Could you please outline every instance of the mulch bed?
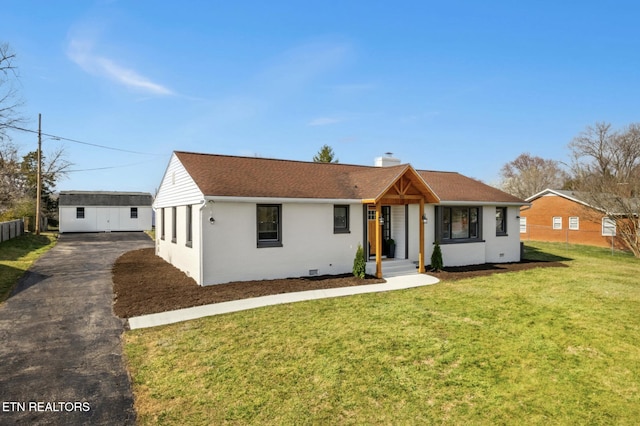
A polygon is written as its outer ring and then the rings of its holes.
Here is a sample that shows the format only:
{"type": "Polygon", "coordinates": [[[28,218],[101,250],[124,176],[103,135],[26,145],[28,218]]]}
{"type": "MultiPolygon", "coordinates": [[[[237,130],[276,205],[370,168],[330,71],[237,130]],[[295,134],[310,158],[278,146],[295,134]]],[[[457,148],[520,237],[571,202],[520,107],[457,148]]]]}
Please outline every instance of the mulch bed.
{"type": "MultiPolygon", "coordinates": [[[[369,277],[361,280],[350,274],[327,276],[239,282],[203,287],[196,284],[194,280],[156,255],[154,247],[128,252],[117,259],[113,267],[114,299],[114,311],[117,316],[124,318],[202,305],[262,296],[292,292],[381,283],[386,280],[369,277]]],[[[567,266],[558,262],[525,261],[519,263],[488,265],[458,268],[449,268],[437,273],[429,273],[444,281],[487,275],[500,272],[515,271],[545,266],[567,266]]]]}

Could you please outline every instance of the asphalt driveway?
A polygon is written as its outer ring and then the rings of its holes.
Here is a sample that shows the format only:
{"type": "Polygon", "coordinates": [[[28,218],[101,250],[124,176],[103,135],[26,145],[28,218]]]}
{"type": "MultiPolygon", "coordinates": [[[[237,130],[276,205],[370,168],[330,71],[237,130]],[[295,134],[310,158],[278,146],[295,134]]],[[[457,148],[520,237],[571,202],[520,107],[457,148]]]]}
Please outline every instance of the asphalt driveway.
{"type": "Polygon", "coordinates": [[[95,234],[62,234],[57,245],[38,260],[21,280],[9,299],[0,305],[0,424],[56,424],[75,425],[86,424],[125,425],[136,423],[130,382],[123,361],[121,337],[125,323],[113,315],[111,267],[118,256],[128,251],[153,246],[153,242],[145,233],[99,233],[95,234]]]}

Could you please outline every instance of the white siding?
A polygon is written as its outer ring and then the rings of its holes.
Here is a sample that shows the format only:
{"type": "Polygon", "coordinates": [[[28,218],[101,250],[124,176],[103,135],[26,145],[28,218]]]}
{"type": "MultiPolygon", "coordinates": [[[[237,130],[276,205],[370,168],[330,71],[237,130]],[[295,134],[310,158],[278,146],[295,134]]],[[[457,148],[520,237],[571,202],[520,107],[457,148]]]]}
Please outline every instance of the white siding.
{"type": "Polygon", "coordinates": [[[406,239],[405,218],[405,205],[399,205],[397,206],[391,206],[391,238],[394,239],[396,246],[395,257],[399,259],[405,259],[405,243],[406,239]]]}
{"type": "Polygon", "coordinates": [[[107,207],[99,206],[64,206],[59,208],[60,233],[69,232],[143,231],[152,229],[152,210],[150,206],[123,206],[115,207],[111,206],[107,207]],[[77,207],[84,207],[84,218],[80,219],[76,218],[76,211],[77,207]],[[130,217],[131,207],[137,207],[138,211],[138,219],[133,219],[130,217]]]}
{"type": "Polygon", "coordinates": [[[282,231],[282,247],[257,248],[256,203],[232,202],[217,202],[204,208],[202,217],[203,241],[203,277],[202,284],[207,285],[238,281],[270,279],[305,276],[312,270],[317,270],[318,275],[347,273],[351,272],[358,243],[363,242],[362,208],[361,204],[350,204],[350,233],[342,234],[333,234],[333,208],[334,204],[283,203],[281,209],[282,231]],[[216,219],[213,225],[208,222],[210,214],[216,219]]]}
{"type": "Polygon", "coordinates": [[[198,204],[202,203],[204,196],[175,154],[173,154],[159,188],[158,193],[154,202],[154,208],[158,208],[174,206],[180,206],[198,204]]]}
{"type": "Polygon", "coordinates": [[[201,209],[205,210],[207,208],[201,204],[192,205],[192,242],[191,246],[187,246],[187,206],[180,206],[176,207],[176,240],[172,242],[172,208],[157,209],[156,238],[156,254],[187,274],[194,279],[197,283],[201,283],[200,253],[201,247],[201,209]],[[165,234],[163,239],[161,233],[161,222],[163,219],[163,214],[166,214],[165,223],[165,234]]]}
{"type": "Polygon", "coordinates": [[[483,237],[486,242],[486,251],[484,263],[497,263],[516,262],[520,261],[520,234],[519,207],[508,207],[506,215],[507,225],[507,235],[501,236],[496,236],[496,206],[485,206],[483,216],[483,237]]]}
{"type": "MultiPolygon", "coordinates": [[[[443,256],[443,262],[445,266],[458,266],[488,263],[497,263],[516,262],[520,260],[520,254],[519,211],[519,207],[507,207],[507,236],[496,236],[496,225],[495,218],[496,206],[482,206],[482,230],[483,242],[440,244],[443,256]]],[[[418,205],[409,205],[409,259],[417,262],[419,240],[417,219],[419,210],[418,205]]],[[[425,264],[429,265],[435,239],[435,205],[426,205],[425,210],[428,220],[425,230],[425,264]]]]}
{"type": "MultiPolygon", "coordinates": [[[[413,203],[409,208],[409,259],[417,263],[419,259],[419,205],[413,203]]],[[[427,204],[424,209],[427,220],[427,224],[424,225],[425,239],[425,265],[429,265],[435,239],[435,205],[427,204]]]]}

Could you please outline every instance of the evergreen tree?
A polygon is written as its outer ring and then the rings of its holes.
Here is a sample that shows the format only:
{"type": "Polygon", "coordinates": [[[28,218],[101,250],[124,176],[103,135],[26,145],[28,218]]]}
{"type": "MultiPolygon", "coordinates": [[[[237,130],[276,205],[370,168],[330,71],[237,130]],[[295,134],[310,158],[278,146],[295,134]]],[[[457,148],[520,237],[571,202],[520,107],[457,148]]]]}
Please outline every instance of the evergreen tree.
{"type": "Polygon", "coordinates": [[[319,152],[313,157],[313,161],[316,162],[329,163],[333,162],[338,163],[339,161],[335,156],[333,149],[329,146],[325,144],[321,148],[319,152]]]}

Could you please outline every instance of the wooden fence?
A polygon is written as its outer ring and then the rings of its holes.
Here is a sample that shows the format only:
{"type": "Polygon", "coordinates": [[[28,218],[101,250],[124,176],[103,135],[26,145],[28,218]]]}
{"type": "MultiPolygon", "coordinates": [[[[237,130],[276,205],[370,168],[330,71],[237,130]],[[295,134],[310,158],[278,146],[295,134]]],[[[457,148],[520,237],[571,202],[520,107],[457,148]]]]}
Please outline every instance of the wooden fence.
{"type": "Polygon", "coordinates": [[[22,219],[15,220],[6,222],[0,222],[0,243],[19,236],[24,234],[24,223],[22,219]]]}

